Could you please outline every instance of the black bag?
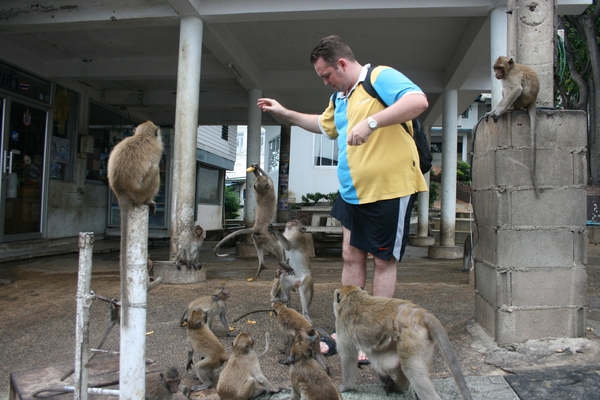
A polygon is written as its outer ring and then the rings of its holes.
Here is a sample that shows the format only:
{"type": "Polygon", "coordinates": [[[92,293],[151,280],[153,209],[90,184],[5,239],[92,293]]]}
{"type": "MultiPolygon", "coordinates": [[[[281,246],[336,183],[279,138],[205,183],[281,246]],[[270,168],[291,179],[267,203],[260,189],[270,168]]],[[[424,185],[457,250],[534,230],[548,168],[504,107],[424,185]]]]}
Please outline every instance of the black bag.
{"type": "MultiPolygon", "coordinates": [[[[429,172],[432,166],[432,160],[431,149],[426,136],[422,129],[420,122],[416,119],[412,119],[413,137],[418,151],[420,162],[420,168],[423,174],[429,172]]],[[[365,78],[363,82],[363,87],[368,94],[375,98],[386,107],[389,107],[381,98],[376,91],[371,82],[371,73],[373,68],[371,66],[368,70],[365,78]]],[[[411,133],[406,123],[401,123],[407,133],[411,133]]]]}

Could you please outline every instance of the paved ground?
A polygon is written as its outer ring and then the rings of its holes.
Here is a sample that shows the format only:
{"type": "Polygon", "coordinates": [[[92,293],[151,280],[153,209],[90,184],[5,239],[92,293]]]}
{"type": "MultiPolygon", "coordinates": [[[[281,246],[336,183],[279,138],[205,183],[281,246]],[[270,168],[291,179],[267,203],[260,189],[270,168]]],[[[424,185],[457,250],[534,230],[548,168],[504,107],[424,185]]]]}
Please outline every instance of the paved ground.
{"type": "MultiPolygon", "coordinates": [[[[600,364],[599,339],[593,332],[600,332],[600,249],[597,245],[589,245],[588,292],[589,300],[588,325],[591,329],[585,339],[533,341],[508,349],[498,348],[474,321],[473,289],[468,283],[468,274],[461,271],[461,260],[431,260],[426,257],[426,249],[409,246],[405,259],[398,266],[398,280],[395,297],[408,299],[432,311],[447,329],[475,399],[507,399],[600,398],[598,387],[600,364]]],[[[8,390],[10,372],[59,363],[72,362],[74,351],[75,302],[78,256],[74,253],[17,261],[0,262],[0,399],[4,398],[8,390]]],[[[204,245],[203,258],[209,282],[184,285],[161,285],[148,294],[147,329],[147,357],[162,366],[176,366],[181,370],[184,384],[195,385],[193,373],[186,372],[185,330],[178,326],[179,317],[187,303],[201,295],[210,294],[215,287],[225,285],[232,293],[228,307],[228,316],[230,321],[249,311],[269,308],[269,291],[276,262],[271,258],[267,258],[267,269],[257,281],[246,282],[256,271],[256,259],[217,258],[212,255],[213,241],[204,245]]],[[[312,261],[316,294],[310,310],[314,323],[330,332],[334,326],[332,307],[334,289],[339,286],[342,265],[339,253],[319,253],[312,261]]],[[[230,324],[238,331],[248,331],[254,335],[258,349],[264,348],[264,330],[271,332],[271,349],[261,362],[264,373],[274,384],[284,388],[290,388],[288,368],[277,363],[282,340],[273,316],[266,313],[257,313],[230,324]]],[[[109,298],[120,298],[119,252],[94,254],[92,287],[95,292],[109,298]]],[[[360,392],[344,395],[344,399],[383,398],[385,394],[372,367],[366,366],[359,371],[360,392]]],[[[436,352],[432,369],[434,384],[444,399],[458,399],[448,368],[440,354],[436,352]]],[[[91,328],[91,344],[98,343],[106,327],[108,308],[104,302],[95,302],[92,307],[91,328]]],[[[168,260],[168,244],[156,242],[148,251],[153,260],[168,260]]],[[[341,367],[338,355],[327,358],[335,384],[340,382],[341,367]]],[[[232,339],[225,337],[223,327],[215,323],[217,336],[229,351],[232,339]]],[[[118,346],[118,333],[115,329],[103,348],[116,350],[118,346]]],[[[106,240],[95,243],[96,250],[118,248],[118,244],[106,240]]],[[[214,389],[194,394],[195,399],[217,399],[214,389]]],[[[388,397],[412,399],[414,395],[410,392],[404,396],[388,397]]],[[[299,306],[297,294],[292,305],[299,306]]],[[[282,398],[290,393],[271,397],[282,398]]]]}

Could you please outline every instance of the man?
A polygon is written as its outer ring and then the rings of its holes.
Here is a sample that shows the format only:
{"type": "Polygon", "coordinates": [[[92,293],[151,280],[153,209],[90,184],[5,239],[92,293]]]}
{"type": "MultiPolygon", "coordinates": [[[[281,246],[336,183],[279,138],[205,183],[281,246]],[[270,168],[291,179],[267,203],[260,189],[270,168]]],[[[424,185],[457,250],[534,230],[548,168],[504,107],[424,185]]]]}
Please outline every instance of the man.
{"type": "Polygon", "coordinates": [[[379,95],[390,106],[386,108],[379,101],[368,94],[362,86],[369,65],[363,66],[357,62],[349,46],[342,42],[338,36],[332,35],[322,39],[311,53],[311,61],[318,75],[337,92],[331,100],[328,107],[321,115],[301,113],[287,109],[273,99],[261,98],[257,104],[264,112],[272,112],[311,132],[327,135],[331,139],[337,139],[339,150],[337,171],[340,184],[340,196],[334,205],[331,214],[340,221],[343,227],[343,258],[342,285],[356,285],[365,288],[366,276],[366,257],[371,252],[374,260],[373,295],[392,298],[394,294],[397,274],[396,262],[401,260],[408,239],[410,223],[410,213],[418,192],[428,190],[425,179],[420,171],[418,153],[412,136],[400,125],[420,115],[429,105],[422,90],[397,70],[386,67],[377,67],[372,71],[371,82],[379,95]]]}

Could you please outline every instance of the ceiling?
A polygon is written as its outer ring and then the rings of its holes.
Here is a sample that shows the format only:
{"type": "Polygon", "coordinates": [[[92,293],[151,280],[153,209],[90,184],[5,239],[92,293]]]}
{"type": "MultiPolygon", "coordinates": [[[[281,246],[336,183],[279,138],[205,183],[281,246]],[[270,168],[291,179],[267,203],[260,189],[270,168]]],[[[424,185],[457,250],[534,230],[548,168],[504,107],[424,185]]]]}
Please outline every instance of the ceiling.
{"type": "MultiPolygon", "coordinates": [[[[359,62],[390,65],[400,70],[421,87],[427,95],[430,106],[421,118],[428,125],[438,125],[441,120],[441,94],[444,89],[458,89],[459,113],[467,108],[479,94],[490,90],[489,12],[505,2],[496,0],[372,0],[368,2],[356,0],[157,0],[70,0],[44,1],[3,0],[0,6],[0,58],[72,88],[87,91],[93,97],[141,120],[150,119],[161,125],[174,125],[179,34],[179,22],[182,16],[197,15],[204,23],[201,69],[199,125],[247,124],[249,102],[248,89],[259,88],[265,96],[275,98],[288,108],[307,113],[322,113],[332,92],[316,74],[309,60],[310,51],[322,37],[336,33],[351,46],[359,62]],[[228,64],[240,74],[240,80],[228,64]]],[[[561,0],[558,13],[580,14],[591,1],[561,0]]],[[[271,115],[263,114],[263,125],[279,123],[271,115]]]]}

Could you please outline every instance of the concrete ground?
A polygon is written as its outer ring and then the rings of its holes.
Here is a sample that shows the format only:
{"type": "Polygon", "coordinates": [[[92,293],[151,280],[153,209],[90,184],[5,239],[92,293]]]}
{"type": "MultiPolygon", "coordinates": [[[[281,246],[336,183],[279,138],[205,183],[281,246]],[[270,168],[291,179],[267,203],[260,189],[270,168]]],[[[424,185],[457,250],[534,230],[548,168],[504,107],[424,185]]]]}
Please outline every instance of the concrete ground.
{"type": "MultiPolygon", "coordinates": [[[[403,262],[399,263],[395,297],[410,300],[434,313],[446,328],[475,399],[587,399],[600,398],[600,342],[596,334],[600,329],[600,246],[590,244],[588,262],[588,334],[586,338],[537,340],[506,348],[498,348],[474,320],[474,289],[469,284],[468,273],[462,272],[462,260],[430,260],[426,249],[409,246],[403,262]]],[[[74,356],[75,308],[78,262],[78,254],[72,253],[22,260],[8,257],[0,265],[0,400],[7,397],[10,372],[61,363],[71,363],[74,356]]],[[[148,293],[146,356],[160,366],[176,366],[182,373],[183,383],[190,386],[198,383],[191,371],[185,371],[187,353],[185,345],[186,332],[178,323],[183,310],[190,301],[201,295],[211,294],[215,287],[225,286],[233,293],[228,302],[228,320],[236,332],[247,331],[254,336],[259,352],[264,348],[264,331],[271,333],[271,349],[261,360],[262,371],[273,384],[282,388],[290,388],[288,367],[278,363],[283,339],[273,316],[266,312],[249,315],[236,322],[231,322],[248,311],[269,309],[269,292],[276,264],[273,258],[267,257],[267,269],[257,281],[246,282],[255,274],[257,259],[241,259],[234,256],[218,258],[211,253],[216,242],[205,242],[202,259],[207,272],[208,282],[180,285],[163,284],[148,293]]],[[[316,293],[309,311],[314,323],[331,333],[335,323],[332,309],[333,291],[339,286],[342,264],[339,251],[319,252],[312,262],[316,293]]],[[[98,294],[110,298],[120,298],[119,253],[117,241],[103,240],[96,242],[93,263],[92,289],[98,294]]],[[[370,365],[359,370],[357,392],[343,394],[344,399],[367,399],[386,398],[378,377],[370,365]]],[[[431,371],[435,386],[443,399],[460,398],[445,362],[437,349],[431,371]]],[[[90,342],[95,347],[107,327],[108,304],[97,300],[92,306],[90,342]]],[[[152,260],[168,260],[168,242],[156,242],[148,249],[152,260]]],[[[335,384],[341,383],[341,368],[339,355],[326,358],[335,384]]],[[[224,328],[216,320],[215,333],[229,352],[233,338],[225,337],[224,328]]],[[[103,348],[118,350],[118,330],[114,329],[103,348]]],[[[195,399],[218,399],[215,389],[192,394],[195,399]]],[[[413,391],[401,396],[389,396],[390,399],[414,399],[413,391]]],[[[287,392],[265,398],[279,399],[289,396],[287,392]]],[[[299,309],[298,295],[294,294],[292,306],[299,309]]]]}

